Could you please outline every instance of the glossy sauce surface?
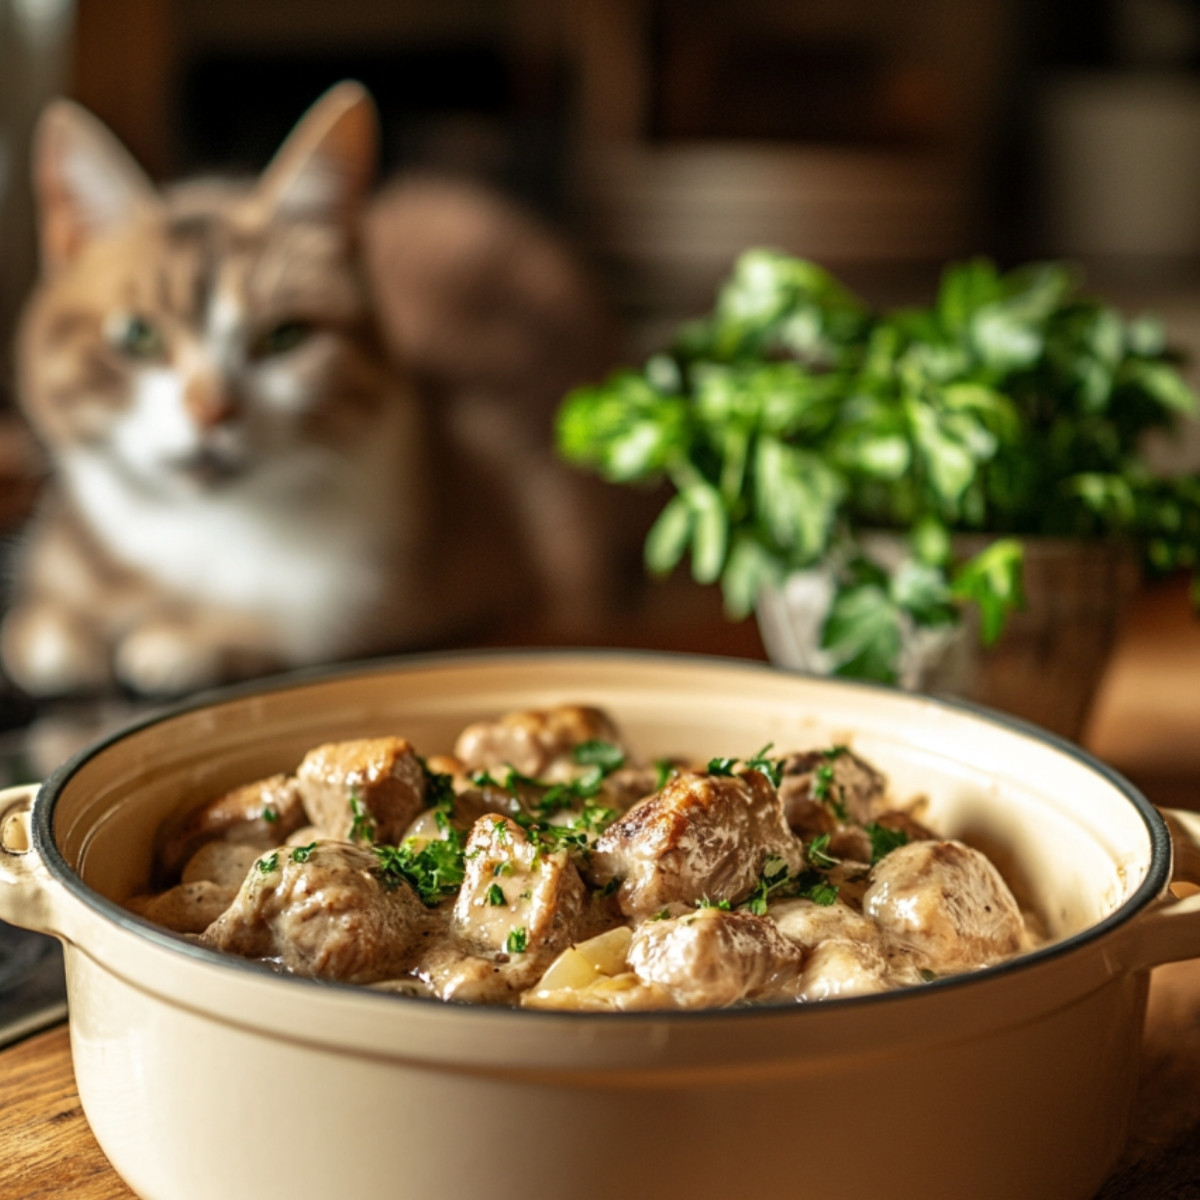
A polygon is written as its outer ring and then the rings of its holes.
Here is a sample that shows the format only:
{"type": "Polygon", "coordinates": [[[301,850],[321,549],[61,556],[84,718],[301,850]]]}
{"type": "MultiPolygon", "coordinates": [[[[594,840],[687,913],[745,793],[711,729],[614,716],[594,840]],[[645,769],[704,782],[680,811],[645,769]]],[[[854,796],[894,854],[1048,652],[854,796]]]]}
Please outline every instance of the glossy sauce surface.
{"type": "Polygon", "coordinates": [[[1004,960],[1037,940],[1004,879],[984,854],[959,841],[941,839],[919,821],[920,802],[898,803],[882,773],[843,744],[774,754],[769,746],[749,760],[714,757],[706,762],[634,761],[610,715],[578,703],[505,714],[464,728],[450,753],[426,757],[402,735],[314,746],[293,772],[255,781],[187,809],[160,830],[154,889],[129,901],[132,911],[206,946],[263,962],[278,971],[461,1002],[600,1011],[708,1008],[769,1001],[807,1002],[906,987],[1004,960]]]}

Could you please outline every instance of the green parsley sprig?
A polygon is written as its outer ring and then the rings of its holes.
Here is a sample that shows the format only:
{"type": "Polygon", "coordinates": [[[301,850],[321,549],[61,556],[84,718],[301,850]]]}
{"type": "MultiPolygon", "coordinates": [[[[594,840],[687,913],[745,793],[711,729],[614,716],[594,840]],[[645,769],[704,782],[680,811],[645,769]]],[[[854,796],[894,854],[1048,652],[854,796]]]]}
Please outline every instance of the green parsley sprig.
{"type": "Polygon", "coordinates": [[[754,891],[745,904],[746,908],[756,915],[762,916],[766,914],[770,897],[775,893],[786,887],[791,879],[786,861],[778,856],[771,856],[765,861],[754,891]]]}
{"type": "Polygon", "coordinates": [[[816,264],[769,250],[753,249],[740,256],[709,317],[682,327],[666,352],[569,395],[558,413],[556,441],[563,458],[621,485],[665,480],[673,491],[645,542],[647,569],[665,575],[687,557],[698,582],[720,582],[730,616],[748,615],[764,587],[777,586],[792,570],[828,569],[836,591],[821,636],[838,674],[895,681],[905,630],[954,624],[966,608],[976,608],[985,641],[999,637],[1008,614],[1022,605],[1022,537],[1035,535],[1125,539],[1140,549],[1148,571],[1191,569],[1200,608],[1200,476],[1156,478],[1142,458],[1145,434],[1175,428],[1199,407],[1156,320],[1124,317],[1083,292],[1075,272],[1060,263],[1038,263],[1003,273],[983,259],[949,265],[932,304],[922,308],[875,312],[816,264]],[[866,531],[900,530],[908,550],[895,565],[873,560],[866,531]],[[951,536],[957,533],[985,533],[996,540],[971,557],[956,560],[951,536]]]}
{"type": "Polygon", "coordinates": [[[808,862],[815,869],[825,871],[837,866],[839,860],[827,852],[832,834],[826,833],[814,837],[805,848],[805,855],[808,862]]]}
{"type": "Polygon", "coordinates": [[[908,834],[903,830],[889,828],[873,822],[863,826],[871,842],[871,865],[875,864],[892,851],[908,843],[910,839],[908,834]]]}
{"type": "Polygon", "coordinates": [[[812,794],[813,800],[827,807],[840,822],[845,823],[849,818],[848,810],[845,801],[844,789],[837,783],[834,768],[829,762],[823,762],[816,767],[813,773],[812,794]]]}
{"type": "Polygon", "coordinates": [[[576,745],[572,752],[573,763],[584,768],[573,780],[548,782],[524,774],[509,765],[499,781],[490,770],[477,771],[471,780],[478,787],[503,787],[518,801],[522,809],[511,818],[541,850],[551,853],[563,850],[585,855],[592,841],[618,816],[614,810],[597,802],[606,778],[625,764],[626,756],[619,746],[597,738],[576,745]],[[570,820],[550,820],[566,811],[575,813],[570,820]]]}
{"type": "Polygon", "coordinates": [[[440,838],[421,843],[411,837],[398,846],[376,845],[372,847],[378,861],[378,874],[385,886],[396,886],[401,880],[409,884],[427,907],[434,907],[457,892],[465,877],[465,840],[460,831],[450,828],[440,838]]]}
{"type": "Polygon", "coordinates": [[[373,816],[365,806],[357,790],[352,787],[349,793],[349,803],[352,819],[349,840],[353,842],[374,843],[377,832],[377,825],[373,816]]]}
{"type": "Polygon", "coordinates": [[[752,757],[744,760],[733,757],[721,756],[710,758],[706,768],[708,774],[720,777],[734,776],[739,763],[766,776],[773,786],[778,787],[782,778],[784,766],[784,758],[769,758],[768,753],[772,748],[772,744],[768,743],[752,757]]]}
{"type": "Polygon", "coordinates": [[[789,872],[786,861],[774,855],[765,861],[758,881],[752,894],[742,906],[759,917],[767,914],[769,902],[774,898],[806,898],[821,906],[829,906],[837,900],[839,887],[827,877],[825,866],[818,866],[816,860],[823,860],[835,866],[838,861],[823,853],[821,846],[813,856],[810,843],[809,866],[794,874],[789,872]]]}
{"type": "Polygon", "coordinates": [[[444,773],[432,771],[424,759],[419,759],[424,779],[424,798],[427,806],[448,817],[453,816],[456,797],[452,775],[444,773]]]}

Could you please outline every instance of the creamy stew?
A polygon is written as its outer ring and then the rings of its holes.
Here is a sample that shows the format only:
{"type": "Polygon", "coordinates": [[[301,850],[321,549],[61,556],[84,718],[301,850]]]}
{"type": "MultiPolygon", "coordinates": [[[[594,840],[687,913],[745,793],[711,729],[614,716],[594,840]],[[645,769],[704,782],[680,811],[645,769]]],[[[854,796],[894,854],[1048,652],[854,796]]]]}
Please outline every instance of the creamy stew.
{"type": "Polygon", "coordinates": [[[462,729],[451,755],[424,757],[402,736],[318,745],[290,773],[252,782],[185,811],[160,831],[153,890],[127,902],[133,912],[210,948],[260,961],[280,972],[462,1002],[599,1011],[706,1008],[765,1002],[810,1001],[912,986],[1001,961],[1032,945],[1033,936],[1009,887],[987,856],[960,841],[942,839],[920,822],[918,804],[898,805],[883,774],[848,747],[837,745],[777,755],[769,745],[751,759],[637,762],[610,717],[596,708],[572,704],[509,714],[462,729]]]}

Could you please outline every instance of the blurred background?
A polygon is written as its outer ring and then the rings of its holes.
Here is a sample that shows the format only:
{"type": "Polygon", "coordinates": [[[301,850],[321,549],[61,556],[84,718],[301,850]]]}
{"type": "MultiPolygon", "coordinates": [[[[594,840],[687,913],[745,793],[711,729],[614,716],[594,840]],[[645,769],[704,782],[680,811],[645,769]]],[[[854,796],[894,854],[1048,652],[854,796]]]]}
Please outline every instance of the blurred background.
{"type": "MultiPolygon", "coordinates": [[[[1065,257],[1083,266],[1091,288],[1125,309],[1157,312],[1182,351],[1200,359],[1200,2],[1196,0],[437,0],[0,0],[0,421],[11,403],[8,353],[12,323],[36,269],[27,164],[31,126],[47,97],[67,93],[100,115],[158,180],[203,171],[258,170],[306,106],[331,83],[349,75],[364,81],[378,102],[383,122],[385,173],[430,166],[490,183],[526,204],[567,234],[593,265],[622,321],[627,358],[636,359],[665,342],[679,320],[705,311],[737,252],[753,243],[775,246],[822,262],[876,304],[928,301],[944,260],[984,252],[1006,265],[1041,256],[1065,257]]],[[[17,530],[30,500],[32,448],[17,435],[0,440],[0,536],[17,530]]],[[[1176,669],[1177,692],[1151,685],[1167,716],[1200,724],[1200,688],[1176,669]]],[[[1150,760],[1155,750],[1122,742],[1123,714],[1102,706],[1098,719],[1118,761],[1150,760]]],[[[1200,437],[1195,431],[1156,452],[1165,467],[1200,467],[1200,437]]],[[[1180,663],[1178,639],[1163,643],[1164,662],[1180,663]]],[[[732,648],[761,652],[752,629],[732,648]]],[[[1175,594],[1163,612],[1183,611],[1175,594]]]]}
{"type": "Polygon", "coordinates": [[[431,165],[494,182],[567,230],[601,268],[637,351],[662,339],[679,316],[701,311],[738,250],[753,242],[775,245],[823,261],[877,302],[926,296],[940,261],[981,251],[1007,262],[1043,255],[1070,256],[1086,265],[1094,286],[1153,303],[1187,325],[1191,290],[1200,273],[1200,4],[1190,0],[438,0],[0,0],[0,332],[7,330],[33,270],[26,164],[29,126],[49,94],[71,94],[106,121],[156,177],[261,166],[300,112],[332,81],[354,75],[371,88],[383,113],[386,169],[431,165]]]}

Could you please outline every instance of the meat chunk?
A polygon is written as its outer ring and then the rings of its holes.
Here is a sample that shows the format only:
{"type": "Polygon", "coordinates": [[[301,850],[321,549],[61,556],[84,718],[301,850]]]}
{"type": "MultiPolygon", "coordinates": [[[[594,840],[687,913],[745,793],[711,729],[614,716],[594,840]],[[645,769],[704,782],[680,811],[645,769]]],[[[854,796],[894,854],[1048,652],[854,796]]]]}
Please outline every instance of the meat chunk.
{"type": "Polygon", "coordinates": [[[886,802],[887,780],[878,771],[845,747],[794,754],[785,759],[779,791],[788,823],[793,830],[805,836],[831,832],[846,823],[867,824],[882,810],[886,802]]]}
{"type": "Polygon", "coordinates": [[[202,846],[185,865],[181,875],[181,883],[207,881],[238,889],[259,856],[259,851],[248,845],[223,842],[210,842],[202,846]]]}
{"type": "Polygon", "coordinates": [[[800,846],[786,825],[779,799],[769,780],[756,770],[727,776],[682,772],[672,777],[660,791],[638,803],[607,829],[594,845],[589,868],[590,881],[602,887],[614,887],[621,912],[639,922],[665,908],[677,914],[703,898],[739,903],[751,894],[768,858],[780,857],[795,871],[803,863],[800,846]]]}
{"type": "Polygon", "coordinates": [[[659,788],[659,773],[656,767],[629,764],[617,769],[604,779],[601,788],[599,802],[619,812],[625,812],[639,801],[653,794],[659,788]]]}
{"type": "Polygon", "coordinates": [[[677,918],[645,921],[635,929],[628,953],[628,964],[642,982],[664,988],[676,1006],[683,1008],[718,1007],[783,993],[796,979],[802,967],[803,952],[781,935],[772,920],[742,911],[727,911],[710,906],[677,918]]]}
{"type": "Polygon", "coordinates": [[[516,977],[530,973],[516,959],[506,962],[469,952],[452,940],[442,939],[433,942],[420,956],[413,971],[435,997],[449,1002],[494,1004],[499,1003],[513,1003],[521,986],[516,977]]]}
{"type": "Polygon", "coordinates": [[[936,972],[965,970],[1007,957],[1020,949],[1023,925],[1017,902],[995,866],[981,853],[958,841],[912,842],[891,852],[872,869],[870,884],[863,898],[864,914],[876,922],[887,938],[916,952],[926,966],[936,972]]]}
{"type": "Polygon", "coordinates": [[[570,777],[574,770],[572,753],[576,746],[594,739],[619,744],[618,732],[611,719],[598,708],[580,705],[563,705],[547,709],[519,711],[506,714],[497,720],[472,724],[460,733],[455,746],[455,755],[469,771],[498,767],[511,766],[521,773],[538,779],[559,780],[570,777]]]}
{"type": "Polygon", "coordinates": [[[124,904],[127,909],[153,923],[180,934],[201,934],[226,911],[237,895],[237,885],[219,884],[209,880],[197,880],[179,884],[159,894],[132,897],[124,904]]]}
{"type": "Polygon", "coordinates": [[[177,878],[182,867],[204,843],[217,840],[266,850],[278,844],[307,820],[301,800],[299,786],[294,778],[278,774],[234,789],[212,801],[184,813],[166,825],[158,858],[165,879],[177,878]]]}
{"type": "Polygon", "coordinates": [[[465,876],[451,916],[451,930],[464,945],[491,956],[506,955],[513,967],[506,974],[514,986],[524,986],[536,979],[555,956],[570,943],[584,915],[587,889],[565,850],[551,853],[532,843],[518,824],[502,816],[486,815],[475,822],[466,845],[465,876]]]}
{"type": "Polygon", "coordinates": [[[797,999],[808,1001],[821,1000],[882,992],[891,986],[887,962],[876,945],[844,938],[831,938],[817,945],[806,962],[796,990],[797,999]]]}
{"type": "Polygon", "coordinates": [[[420,900],[404,881],[384,884],[377,870],[377,858],[371,850],[345,843],[325,841],[310,849],[281,847],[258,860],[229,908],[202,934],[201,943],[214,949],[278,963],[284,970],[304,976],[366,984],[405,973],[431,920],[420,900]]]}
{"type": "Polygon", "coordinates": [[[397,844],[425,804],[425,770],[409,742],[401,737],[384,737],[325,744],[307,753],[296,774],[308,818],[327,838],[345,841],[363,841],[397,844]]]}
{"type": "Polygon", "coordinates": [[[127,902],[126,907],[153,922],[178,933],[199,935],[230,906],[260,853],[254,846],[234,841],[215,840],[203,843],[183,866],[179,884],[157,895],[136,897],[127,902]]]}
{"type": "Polygon", "coordinates": [[[822,905],[806,898],[793,898],[770,904],[768,912],[783,936],[802,949],[811,950],[823,942],[832,939],[844,939],[866,944],[877,944],[880,939],[879,929],[873,922],[839,899],[828,905],[822,905]]]}

